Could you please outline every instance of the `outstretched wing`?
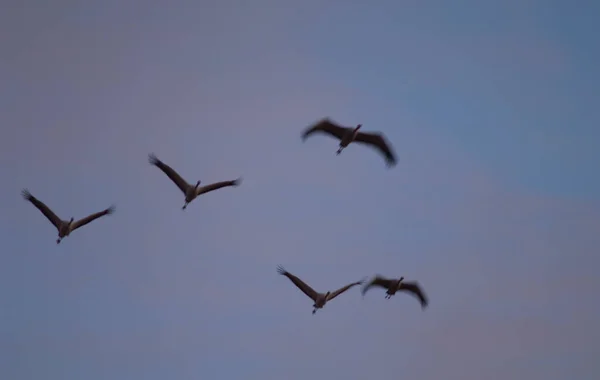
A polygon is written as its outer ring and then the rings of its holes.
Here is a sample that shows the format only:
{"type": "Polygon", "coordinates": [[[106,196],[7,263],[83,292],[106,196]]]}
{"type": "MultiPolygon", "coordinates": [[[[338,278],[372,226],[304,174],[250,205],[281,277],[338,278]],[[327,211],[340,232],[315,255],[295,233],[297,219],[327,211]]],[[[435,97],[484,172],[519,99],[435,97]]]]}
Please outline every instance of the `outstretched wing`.
{"type": "Polygon", "coordinates": [[[400,285],[399,291],[404,291],[409,293],[419,299],[422,308],[427,307],[428,303],[428,299],[424,292],[417,282],[402,282],[400,285]]]}
{"type": "Polygon", "coordinates": [[[354,286],[359,285],[363,283],[363,281],[357,281],[359,282],[354,282],[343,287],[329,294],[328,298],[328,302],[329,301],[333,299],[339,295],[343,293],[354,286]]]}
{"type": "Polygon", "coordinates": [[[44,203],[40,201],[32,195],[31,195],[27,189],[22,189],[22,196],[27,200],[33,204],[38,210],[42,212],[45,217],[58,229],[62,222],[60,218],[48,207],[44,203]]]}
{"type": "Polygon", "coordinates": [[[149,161],[151,164],[156,166],[164,172],[177,186],[185,195],[187,189],[190,185],[171,167],[160,160],[152,153],[149,156],[149,161]]]}
{"type": "Polygon", "coordinates": [[[329,118],[325,118],[312,125],[305,129],[302,135],[302,139],[304,140],[311,135],[315,133],[324,133],[337,138],[337,139],[341,140],[349,128],[343,127],[333,122],[329,118]]]}
{"type": "Polygon", "coordinates": [[[316,291],[297,277],[290,273],[285,270],[282,266],[278,266],[277,270],[279,274],[286,276],[290,280],[305,294],[314,301],[316,301],[318,294],[316,291]]]}
{"type": "Polygon", "coordinates": [[[385,278],[379,275],[376,275],[375,277],[362,288],[362,295],[364,296],[365,294],[371,287],[376,286],[381,287],[387,289],[392,285],[393,280],[385,278]]]}
{"type": "Polygon", "coordinates": [[[225,187],[231,187],[229,186],[235,187],[240,185],[241,183],[241,178],[238,178],[238,179],[213,183],[205,186],[199,187],[197,191],[197,195],[199,195],[225,187]]]}
{"type": "Polygon", "coordinates": [[[111,214],[115,211],[115,207],[114,206],[110,206],[110,207],[104,210],[90,215],[77,221],[73,222],[72,226],[72,230],[74,230],[86,225],[87,224],[98,218],[102,217],[102,216],[111,214]]]}
{"type": "Polygon", "coordinates": [[[385,157],[386,163],[389,167],[396,165],[396,156],[391,146],[384,136],[380,133],[373,133],[359,132],[355,138],[355,142],[367,144],[379,150],[385,157]]]}

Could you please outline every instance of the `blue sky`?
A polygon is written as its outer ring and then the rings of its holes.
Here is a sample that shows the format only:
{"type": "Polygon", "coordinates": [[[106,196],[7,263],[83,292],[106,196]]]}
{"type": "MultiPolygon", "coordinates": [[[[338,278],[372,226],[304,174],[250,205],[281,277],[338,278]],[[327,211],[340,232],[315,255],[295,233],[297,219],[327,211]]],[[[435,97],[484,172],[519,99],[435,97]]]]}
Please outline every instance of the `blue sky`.
{"type": "Polygon", "coordinates": [[[600,234],[599,121],[597,17],[600,6],[594,2],[524,1],[329,1],[109,1],[9,1],[0,14],[0,155],[3,184],[0,188],[1,227],[4,247],[0,256],[0,369],[6,379],[275,379],[396,377],[425,379],[590,379],[598,377],[599,306],[597,300],[600,234]],[[383,290],[362,296],[353,288],[313,316],[309,299],[275,271],[278,263],[322,292],[377,273],[420,281],[430,297],[430,306],[424,313],[413,298],[399,295],[386,302],[383,290]],[[399,156],[399,165],[388,171],[380,155],[355,145],[335,157],[336,141],[323,137],[301,142],[301,129],[325,115],[346,124],[385,132],[399,156]],[[146,160],[151,151],[191,181],[211,182],[244,177],[242,185],[201,196],[183,212],[181,192],[146,160]],[[56,246],[56,231],[38,211],[20,197],[25,187],[64,218],[81,217],[115,203],[117,212],[78,231],[56,246]]]}

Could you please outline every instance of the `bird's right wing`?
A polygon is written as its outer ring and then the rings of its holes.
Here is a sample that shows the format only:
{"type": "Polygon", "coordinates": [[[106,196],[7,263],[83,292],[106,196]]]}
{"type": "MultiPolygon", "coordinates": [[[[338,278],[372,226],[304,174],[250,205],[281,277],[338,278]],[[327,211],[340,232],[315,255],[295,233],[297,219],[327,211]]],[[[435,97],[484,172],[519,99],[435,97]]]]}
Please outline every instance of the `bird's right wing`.
{"type": "Polygon", "coordinates": [[[164,172],[177,186],[185,195],[187,189],[190,185],[172,168],[168,165],[164,163],[160,160],[153,154],[149,154],[149,161],[151,164],[156,166],[164,172]]]}
{"type": "Polygon", "coordinates": [[[278,266],[277,270],[279,274],[286,276],[290,280],[305,294],[314,301],[316,301],[318,294],[316,291],[297,277],[292,274],[288,272],[282,267],[278,266]]]}
{"type": "Polygon", "coordinates": [[[329,118],[325,118],[312,125],[305,129],[302,135],[302,139],[304,140],[311,135],[318,132],[325,133],[337,138],[341,140],[349,128],[343,127],[334,123],[329,118]]]}
{"type": "Polygon", "coordinates": [[[365,294],[371,287],[376,286],[381,287],[386,289],[389,288],[392,283],[393,280],[385,278],[379,275],[376,275],[373,279],[366,284],[362,289],[362,295],[364,296],[365,294]]]}
{"type": "Polygon", "coordinates": [[[58,229],[62,222],[60,218],[48,207],[44,203],[40,201],[32,195],[31,195],[27,189],[24,189],[22,192],[23,197],[30,202],[43,213],[44,216],[58,229]]]}

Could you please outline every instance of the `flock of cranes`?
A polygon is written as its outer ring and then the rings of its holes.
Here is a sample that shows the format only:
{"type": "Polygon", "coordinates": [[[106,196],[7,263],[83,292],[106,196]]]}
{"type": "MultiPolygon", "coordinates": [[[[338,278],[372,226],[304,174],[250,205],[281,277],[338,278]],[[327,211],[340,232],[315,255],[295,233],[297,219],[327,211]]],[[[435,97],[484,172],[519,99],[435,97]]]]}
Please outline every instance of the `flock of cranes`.
{"type": "MultiPolygon", "coordinates": [[[[423,309],[428,305],[428,299],[422,289],[417,282],[404,282],[404,277],[389,279],[377,274],[368,282],[364,279],[344,286],[332,292],[319,293],[296,276],[279,266],[277,269],[278,273],[286,277],[299,289],[313,301],[313,315],[319,309],[323,308],[325,304],[356,285],[363,285],[362,292],[363,297],[371,287],[380,287],[386,290],[385,298],[389,299],[399,291],[407,292],[418,299],[423,309]]],[[[301,136],[303,140],[316,133],[327,134],[339,140],[339,147],[336,153],[338,155],[352,143],[356,142],[365,144],[377,149],[384,157],[388,168],[396,165],[396,157],[390,145],[382,133],[374,132],[360,132],[361,124],[354,127],[346,127],[339,125],[328,118],[324,118],[305,129],[301,136]]],[[[241,184],[242,178],[218,182],[202,186],[200,179],[194,184],[188,183],[171,167],[163,162],[151,152],[148,157],[149,163],[157,167],[181,190],[185,198],[182,210],[186,209],[189,204],[200,195],[226,187],[236,187],[241,184]]],[[[114,205],[75,221],[73,217],[68,220],[62,220],[44,203],[32,195],[28,190],[24,189],[22,193],[23,197],[34,205],[57,229],[58,235],[57,244],[77,229],[86,225],[99,218],[114,213],[115,209],[114,205]]]]}

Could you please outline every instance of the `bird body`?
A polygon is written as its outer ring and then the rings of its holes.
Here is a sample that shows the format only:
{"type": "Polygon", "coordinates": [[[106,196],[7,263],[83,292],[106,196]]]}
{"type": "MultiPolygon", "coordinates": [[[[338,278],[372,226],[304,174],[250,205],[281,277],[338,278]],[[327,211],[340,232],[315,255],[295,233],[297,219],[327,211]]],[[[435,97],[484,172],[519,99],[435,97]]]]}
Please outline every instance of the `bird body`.
{"type": "Polygon", "coordinates": [[[405,291],[419,299],[422,309],[428,306],[428,299],[418,283],[416,282],[404,282],[404,277],[400,277],[399,279],[389,279],[379,275],[377,275],[363,287],[362,292],[363,296],[371,287],[376,286],[386,289],[386,294],[385,298],[389,299],[399,291],[405,291]]]}
{"type": "Polygon", "coordinates": [[[359,132],[359,130],[362,126],[363,125],[359,124],[354,128],[346,128],[346,129],[341,139],[340,138],[339,148],[336,154],[339,155],[342,151],[345,148],[351,143],[355,140],[359,132]]]}
{"type": "Polygon", "coordinates": [[[317,309],[323,308],[329,299],[328,297],[330,296],[331,292],[329,291],[324,294],[322,293],[318,293],[315,301],[314,302],[313,306],[315,309],[313,310],[313,314],[315,313],[317,309]]]}
{"type": "MultiPolygon", "coordinates": [[[[74,218],[72,218],[68,221],[62,221],[61,219],[58,229],[58,235],[60,239],[61,239],[69,235],[72,230],[72,228],[71,228],[74,218]]],[[[57,243],[60,243],[59,239],[58,241],[57,239],[57,243]]]]}
{"type": "Polygon", "coordinates": [[[234,180],[218,182],[203,186],[200,186],[201,182],[199,179],[194,186],[186,181],[171,167],[160,160],[153,154],[149,154],[149,162],[153,165],[157,167],[172,180],[183,193],[185,197],[185,202],[182,208],[184,210],[186,209],[188,204],[190,203],[200,195],[212,191],[225,187],[232,186],[238,186],[241,182],[241,178],[236,179],[234,180]]]}
{"type": "Polygon", "coordinates": [[[43,213],[50,222],[56,227],[58,234],[58,238],[55,243],[59,244],[62,239],[68,236],[75,230],[85,225],[102,216],[112,214],[116,208],[113,206],[99,212],[91,214],[86,217],[76,221],[75,222],[73,216],[68,221],[60,219],[49,207],[35,197],[25,188],[22,192],[23,197],[34,205],[39,211],[43,213]]]}
{"type": "Polygon", "coordinates": [[[182,209],[185,209],[187,205],[197,197],[198,193],[197,191],[199,186],[201,182],[199,179],[194,187],[190,186],[186,189],[185,196],[185,204],[182,209]]]}
{"type": "Polygon", "coordinates": [[[392,297],[399,290],[401,285],[404,278],[405,277],[400,277],[399,279],[395,280],[391,280],[390,285],[387,289],[386,292],[386,298],[388,299],[392,297]]]}
{"type": "Polygon", "coordinates": [[[318,309],[322,309],[327,303],[339,295],[356,285],[359,285],[363,283],[363,281],[354,282],[343,287],[333,292],[329,291],[325,293],[320,293],[316,291],[300,279],[294,275],[284,269],[283,267],[279,266],[277,269],[278,273],[287,277],[297,287],[306,295],[313,300],[313,309],[312,314],[315,314],[318,309]]]}
{"type": "Polygon", "coordinates": [[[302,135],[302,139],[304,140],[314,133],[324,133],[336,138],[339,140],[339,147],[336,153],[338,155],[349,145],[354,142],[366,144],[379,150],[384,156],[388,167],[396,165],[396,157],[390,145],[382,134],[377,132],[359,132],[363,124],[359,124],[355,127],[344,127],[332,121],[328,118],[324,118],[305,129],[302,135]]]}

